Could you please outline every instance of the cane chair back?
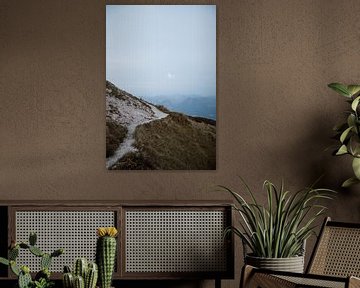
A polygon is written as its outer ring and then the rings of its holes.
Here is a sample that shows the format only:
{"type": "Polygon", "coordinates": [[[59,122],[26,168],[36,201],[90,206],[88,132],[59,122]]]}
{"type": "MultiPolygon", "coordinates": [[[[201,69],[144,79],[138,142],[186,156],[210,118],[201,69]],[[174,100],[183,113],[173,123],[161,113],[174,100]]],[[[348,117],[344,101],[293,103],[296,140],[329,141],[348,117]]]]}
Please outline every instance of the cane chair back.
{"type": "Polygon", "coordinates": [[[360,277],[360,224],[334,222],[330,221],[330,218],[327,218],[322,228],[321,234],[308,267],[307,273],[320,275],[335,276],[340,276],[344,277],[353,276],[360,277]]]}

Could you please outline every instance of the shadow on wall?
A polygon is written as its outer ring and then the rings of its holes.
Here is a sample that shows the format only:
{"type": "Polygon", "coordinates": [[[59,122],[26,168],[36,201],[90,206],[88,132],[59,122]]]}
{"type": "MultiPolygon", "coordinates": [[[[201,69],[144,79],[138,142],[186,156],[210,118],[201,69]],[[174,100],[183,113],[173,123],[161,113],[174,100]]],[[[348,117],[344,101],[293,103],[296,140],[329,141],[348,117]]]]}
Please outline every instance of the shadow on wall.
{"type": "MultiPolygon", "coordinates": [[[[344,156],[333,156],[332,153],[339,141],[332,139],[333,133],[332,128],[338,119],[332,117],[330,111],[319,111],[310,112],[302,124],[301,128],[296,127],[298,133],[295,137],[289,138],[287,142],[280,143],[275,146],[268,147],[269,151],[266,161],[270,163],[280,163],[279,167],[274,169],[274,173],[284,177],[285,187],[291,191],[295,191],[298,189],[311,184],[321,177],[316,186],[317,187],[333,189],[338,192],[334,200],[328,200],[323,202],[328,209],[323,217],[328,216],[337,221],[359,222],[360,216],[360,185],[355,185],[346,189],[341,187],[342,182],[352,176],[351,161],[350,157],[344,156]],[[292,171],[283,171],[284,176],[280,174],[282,163],[291,163],[292,171]],[[298,178],[293,176],[298,174],[298,178]]],[[[313,240],[309,240],[307,251],[312,252],[313,240]]],[[[339,113],[340,116],[342,112],[341,107],[339,113]]],[[[276,181],[282,180],[275,177],[276,181]]],[[[317,224],[322,225],[321,221],[317,224]]]]}
{"type": "Polygon", "coordinates": [[[333,139],[334,133],[332,128],[335,124],[336,119],[331,120],[327,119],[325,114],[318,114],[309,121],[309,133],[304,138],[304,142],[311,144],[307,146],[304,155],[309,155],[309,170],[304,173],[307,178],[307,183],[311,183],[319,177],[321,178],[317,186],[333,189],[339,192],[342,191],[341,185],[344,180],[350,177],[351,173],[351,162],[346,161],[345,157],[341,157],[333,156],[333,152],[336,148],[338,144],[337,140],[333,139]]]}
{"type": "MultiPolygon", "coordinates": [[[[279,167],[274,167],[275,173],[280,176],[282,163],[290,163],[291,172],[284,171],[284,175],[285,187],[291,190],[293,185],[296,189],[313,184],[318,180],[316,187],[328,188],[340,192],[351,191],[353,188],[346,190],[340,187],[343,181],[352,176],[351,162],[350,158],[333,156],[332,153],[338,143],[337,141],[331,138],[333,136],[332,125],[336,120],[330,122],[326,114],[315,112],[303,123],[298,123],[303,126],[297,129],[297,135],[275,146],[269,147],[268,158],[266,161],[270,163],[280,163],[279,167]],[[286,174],[291,175],[298,175],[298,177],[286,177],[286,174]]],[[[276,181],[282,180],[278,178],[276,181]]]]}
{"type": "Polygon", "coordinates": [[[332,153],[338,147],[339,141],[331,138],[334,134],[332,128],[335,119],[329,124],[324,121],[330,122],[328,120],[318,116],[313,119],[310,123],[321,123],[324,125],[318,125],[309,130],[310,132],[306,140],[314,144],[309,146],[310,161],[309,170],[303,174],[307,177],[307,183],[310,183],[323,174],[323,176],[316,186],[332,189],[338,192],[334,200],[327,201],[328,211],[325,213],[337,221],[358,222],[360,217],[360,201],[358,196],[360,195],[360,185],[355,185],[349,188],[341,188],[342,182],[353,176],[350,156],[333,156],[332,153]]]}

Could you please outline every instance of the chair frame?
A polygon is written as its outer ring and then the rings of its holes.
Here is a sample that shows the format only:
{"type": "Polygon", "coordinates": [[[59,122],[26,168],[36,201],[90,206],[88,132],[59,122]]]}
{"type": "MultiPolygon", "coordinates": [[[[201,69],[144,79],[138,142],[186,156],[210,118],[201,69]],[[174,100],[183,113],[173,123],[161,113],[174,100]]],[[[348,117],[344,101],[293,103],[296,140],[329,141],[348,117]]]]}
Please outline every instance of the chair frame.
{"type": "Polygon", "coordinates": [[[304,280],[308,279],[311,280],[327,281],[339,283],[342,283],[344,288],[360,288],[360,279],[353,276],[343,277],[339,276],[321,275],[310,273],[311,269],[313,266],[316,255],[319,250],[319,246],[323,237],[323,233],[326,227],[331,227],[354,228],[360,229],[360,223],[348,223],[331,221],[331,217],[326,217],[322,226],[319,236],[316,242],[315,247],[311,255],[309,263],[304,274],[289,272],[275,271],[264,269],[256,268],[249,265],[244,265],[241,276],[240,283],[240,288],[255,287],[267,288],[278,287],[283,287],[287,288],[294,287],[321,287],[314,285],[304,285],[280,278],[282,276],[289,277],[293,277],[304,280]]]}

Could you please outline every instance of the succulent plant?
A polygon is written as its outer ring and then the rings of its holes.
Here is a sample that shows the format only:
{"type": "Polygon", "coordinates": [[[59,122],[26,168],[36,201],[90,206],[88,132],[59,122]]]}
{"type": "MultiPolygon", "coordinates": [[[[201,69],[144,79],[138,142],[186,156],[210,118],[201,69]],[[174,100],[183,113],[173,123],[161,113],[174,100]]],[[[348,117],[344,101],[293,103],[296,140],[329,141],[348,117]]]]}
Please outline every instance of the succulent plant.
{"type": "Polygon", "coordinates": [[[64,253],[64,249],[56,249],[52,254],[45,253],[38,247],[36,246],[37,238],[36,233],[30,233],[29,240],[29,244],[23,242],[17,243],[13,241],[10,246],[8,253],[8,259],[0,257],[0,263],[9,266],[12,271],[18,278],[18,284],[19,288],[45,288],[52,287],[53,283],[50,280],[50,272],[49,270],[53,257],[57,257],[64,253]],[[41,269],[35,276],[34,282],[30,274],[30,270],[28,266],[19,266],[16,262],[20,249],[28,250],[29,252],[38,257],[41,257],[41,264],[40,262],[41,269]]]}
{"type": "Polygon", "coordinates": [[[98,275],[98,268],[96,264],[91,262],[89,264],[86,258],[78,258],[74,264],[74,271],[72,274],[70,267],[64,265],[63,282],[63,288],[95,288],[97,283],[98,275]]]}
{"type": "Polygon", "coordinates": [[[114,269],[116,254],[116,245],[117,247],[116,237],[118,233],[116,227],[102,227],[97,229],[97,234],[99,238],[97,240],[96,255],[96,259],[99,270],[99,283],[101,288],[110,288],[111,286],[112,276],[114,269]]]}

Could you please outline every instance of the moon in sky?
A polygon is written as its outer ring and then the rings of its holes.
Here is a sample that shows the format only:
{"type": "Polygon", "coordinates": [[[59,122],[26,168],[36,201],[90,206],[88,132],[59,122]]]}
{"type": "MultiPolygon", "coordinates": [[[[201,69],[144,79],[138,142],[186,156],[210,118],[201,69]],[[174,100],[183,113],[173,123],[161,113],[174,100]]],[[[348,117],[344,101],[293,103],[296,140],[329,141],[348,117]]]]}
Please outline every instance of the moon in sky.
{"type": "Polygon", "coordinates": [[[175,78],[175,74],[173,74],[169,72],[168,73],[167,75],[168,79],[174,79],[175,78]]]}

